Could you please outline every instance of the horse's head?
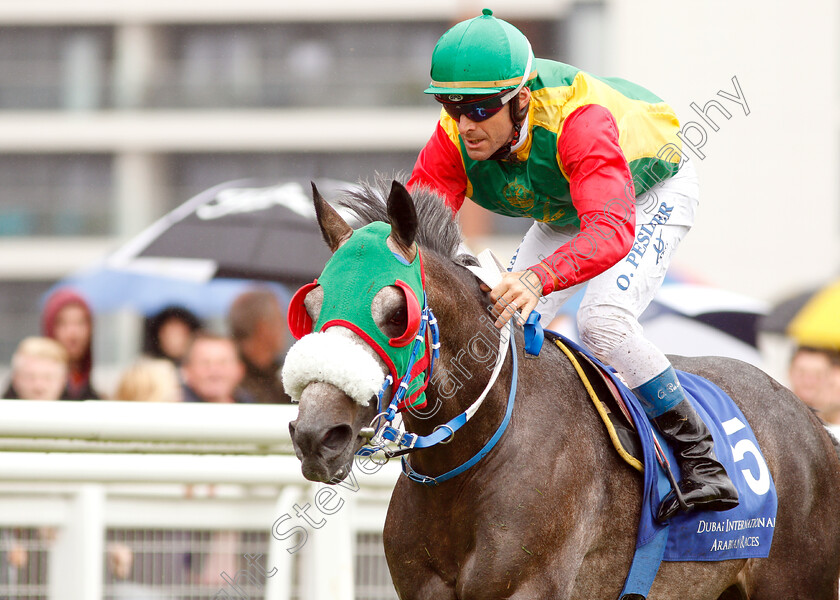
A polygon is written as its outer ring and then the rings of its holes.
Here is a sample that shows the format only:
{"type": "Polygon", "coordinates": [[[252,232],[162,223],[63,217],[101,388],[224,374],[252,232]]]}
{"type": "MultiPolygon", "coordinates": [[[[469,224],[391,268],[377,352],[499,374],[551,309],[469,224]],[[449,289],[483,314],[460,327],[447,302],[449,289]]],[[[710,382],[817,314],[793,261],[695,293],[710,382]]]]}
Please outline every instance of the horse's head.
{"type": "MultiPolygon", "coordinates": [[[[312,186],[318,223],[333,256],[316,282],[303,287],[294,296],[288,309],[291,332],[300,340],[289,350],[283,369],[283,377],[287,392],[300,403],[298,418],[289,425],[296,454],[301,461],[303,475],[312,481],[337,482],[348,475],[355,452],[367,441],[362,432],[378,413],[377,395],[389,374],[397,384],[408,368],[418,375],[409,382],[406,405],[423,402],[425,360],[411,361],[410,356],[421,319],[421,308],[424,303],[422,259],[415,243],[418,224],[414,203],[405,188],[395,181],[387,200],[387,213],[390,224],[374,222],[354,231],[312,186]]],[[[430,350],[424,347],[420,353],[427,361],[430,350]]]]}

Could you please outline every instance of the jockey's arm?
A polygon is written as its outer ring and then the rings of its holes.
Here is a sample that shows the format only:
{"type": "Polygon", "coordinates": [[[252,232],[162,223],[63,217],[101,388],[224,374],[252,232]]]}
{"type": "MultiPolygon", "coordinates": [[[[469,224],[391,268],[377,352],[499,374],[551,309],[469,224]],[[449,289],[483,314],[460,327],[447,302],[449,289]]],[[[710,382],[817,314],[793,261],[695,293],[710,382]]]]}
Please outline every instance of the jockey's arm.
{"type": "Polygon", "coordinates": [[[518,308],[524,320],[537,305],[540,297],[591,279],[613,266],[629,252],[635,233],[635,194],[630,169],[619,143],[618,128],[611,113],[599,105],[586,105],[574,111],[565,121],[558,142],[558,156],[569,178],[572,201],[581,221],[581,230],[576,236],[540,262],[523,271],[507,273],[491,292],[498,327],[503,326],[518,308]]]}
{"type": "MultiPolygon", "coordinates": [[[[615,264],[629,252],[635,233],[635,196],[631,172],[618,140],[618,128],[610,112],[598,105],[587,105],[576,110],[566,119],[558,143],[558,155],[569,177],[572,200],[581,221],[580,233],[541,262],[522,271],[503,274],[502,280],[490,292],[498,327],[503,326],[518,309],[525,319],[536,306],[541,296],[589,280],[615,264]]],[[[420,153],[408,184],[409,191],[417,186],[430,187],[445,197],[447,203],[456,214],[465,199],[467,180],[460,154],[439,123],[432,137],[420,153]]]]}
{"type": "Polygon", "coordinates": [[[635,235],[635,194],[631,171],[618,140],[619,132],[612,114],[600,105],[586,105],[574,111],[565,121],[558,142],[558,154],[569,179],[572,200],[581,222],[581,230],[577,235],[539,263],[528,268],[540,278],[542,296],[589,280],[613,266],[629,252],[635,235]]]}

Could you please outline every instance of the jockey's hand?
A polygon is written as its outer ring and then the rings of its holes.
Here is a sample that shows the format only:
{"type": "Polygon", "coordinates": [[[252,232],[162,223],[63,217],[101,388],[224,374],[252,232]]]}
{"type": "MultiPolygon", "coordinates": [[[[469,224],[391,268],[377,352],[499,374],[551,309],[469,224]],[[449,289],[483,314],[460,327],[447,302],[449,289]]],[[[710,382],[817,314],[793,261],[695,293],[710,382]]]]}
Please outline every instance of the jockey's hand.
{"type": "Polygon", "coordinates": [[[504,273],[500,282],[491,290],[487,286],[482,284],[483,289],[490,292],[490,298],[494,303],[492,314],[496,317],[495,326],[499,328],[503,327],[518,311],[522,314],[515,317],[515,323],[522,325],[537,305],[542,294],[542,284],[537,274],[529,270],[504,273]]]}

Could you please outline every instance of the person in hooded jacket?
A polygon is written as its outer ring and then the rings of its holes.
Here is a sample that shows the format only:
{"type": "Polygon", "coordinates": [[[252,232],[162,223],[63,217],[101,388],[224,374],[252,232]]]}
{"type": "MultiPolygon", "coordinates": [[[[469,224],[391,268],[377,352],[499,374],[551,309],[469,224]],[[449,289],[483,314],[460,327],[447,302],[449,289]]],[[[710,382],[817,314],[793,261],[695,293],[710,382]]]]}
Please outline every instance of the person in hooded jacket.
{"type": "Polygon", "coordinates": [[[47,298],[42,315],[42,334],[59,342],[67,351],[69,362],[67,382],[60,399],[65,400],[79,400],[100,399],[102,395],[92,386],[91,375],[93,363],[92,349],[93,329],[93,318],[89,304],[80,294],[69,288],[63,288],[56,291],[47,298]]]}

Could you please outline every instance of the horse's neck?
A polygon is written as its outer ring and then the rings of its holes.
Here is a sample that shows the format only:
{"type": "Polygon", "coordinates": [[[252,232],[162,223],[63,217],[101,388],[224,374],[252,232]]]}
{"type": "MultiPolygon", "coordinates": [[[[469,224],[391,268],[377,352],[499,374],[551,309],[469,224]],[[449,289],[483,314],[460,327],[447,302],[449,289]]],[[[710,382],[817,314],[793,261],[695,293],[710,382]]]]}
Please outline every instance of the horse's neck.
{"type": "MultiPolygon", "coordinates": [[[[552,456],[560,456],[561,448],[551,449],[553,445],[560,444],[570,427],[580,432],[589,428],[600,431],[597,414],[574,368],[564,354],[547,342],[537,359],[524,358],[522,334],[517,333],[514,346],[509,347],[501,372],[486,398],[469,423],[456,433],[450,442],[411,454],[411,466],[420,473],[434,476],[450,470],[473,457],[493,435],[503,421],[513,378],[512,353],[517,352],[518,359],[517,388],[514,411],[521,426],[510,425],[492,454],[504,456],[507,448],[529,447],[538,442],[552,456]]],[[[416,413],[404,413],[404,420],[408,431],[426,435],[466,410],[479,396],[490,379],[499,346],[498,333],[476,325],[476,320],[465,317],[455,321],[455,335],[445,335],[441,345],[441,356],[427,390],[427,407],[416,413]],[[467,327],[473,335],[464,335],[467,327]]],[[[581,452],[589,442],[576,445],[581,452]]]]}
{"type": "MultiPolygon", "coordinates": [[[[437,362],[426,392],[427,403],[426,408],[403,413],[407,431],[427,435],[463,412],[477,400],[490,380],[499,350],[499,335],[489,319],[469,327],[470,336],[465,334],[464,320],[448,332],[442,324],[441,356],[437,362]]],[[[509,395],[512,369],[511,356],[512,348],[508,348],[504,364],[495,382],[469,423],[454,436],[454,442],[428,449],[411,456],[412,465],[419,471],[437,475],[470,458],[491,436],[502,420],[509,395]]]]}

